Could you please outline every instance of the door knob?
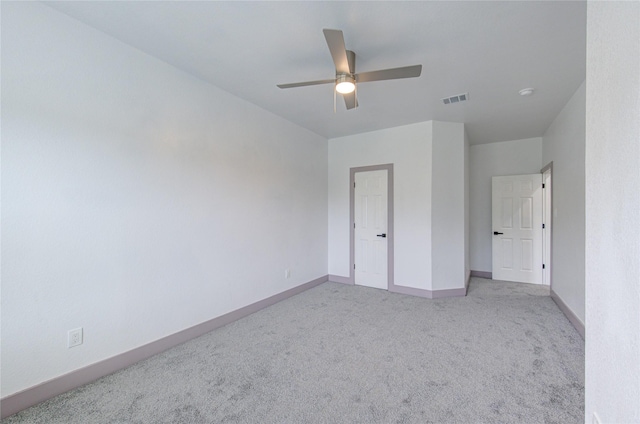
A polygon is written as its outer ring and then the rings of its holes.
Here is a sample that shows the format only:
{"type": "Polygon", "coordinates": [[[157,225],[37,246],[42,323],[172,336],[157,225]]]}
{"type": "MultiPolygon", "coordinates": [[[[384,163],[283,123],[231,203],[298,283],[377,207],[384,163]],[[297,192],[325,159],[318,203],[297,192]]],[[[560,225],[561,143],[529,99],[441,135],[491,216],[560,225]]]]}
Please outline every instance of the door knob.
{"type": "Polygon", "coordinates": [[[500,235],[504,234],[504,233],[496,231],[494,231],[493,234],[496,235],[500,235]]]}
{"type": "Polygon", "coordinates": [[[386,233],[382,233],[384,234],[378,234],[377,237],[387,238],[385,237],[387,237],[386,233]]]}

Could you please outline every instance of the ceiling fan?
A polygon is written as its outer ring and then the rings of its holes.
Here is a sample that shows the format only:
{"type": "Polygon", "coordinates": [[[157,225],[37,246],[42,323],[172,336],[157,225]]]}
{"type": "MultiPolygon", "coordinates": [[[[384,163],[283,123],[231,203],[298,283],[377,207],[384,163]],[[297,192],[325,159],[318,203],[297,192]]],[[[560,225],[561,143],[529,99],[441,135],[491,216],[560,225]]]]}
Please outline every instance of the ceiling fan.
{"type": "Polygon", "coordinates": [[[335,78],[329,79],[276,85],[281,89],[323,84],[335,83],[335,91],[343,95],[347,109],[352,109],[358,106],[356,94],[356,83],[395,79],[419,77],[422,69],[422,65],[417,65],[395,68],[359,73],[355,73],[355,62],[356,54],[352,51],[346,49],[342,31],[331,29],[323,29],[324,35],[336,68],[336,74],[335,78]]]}

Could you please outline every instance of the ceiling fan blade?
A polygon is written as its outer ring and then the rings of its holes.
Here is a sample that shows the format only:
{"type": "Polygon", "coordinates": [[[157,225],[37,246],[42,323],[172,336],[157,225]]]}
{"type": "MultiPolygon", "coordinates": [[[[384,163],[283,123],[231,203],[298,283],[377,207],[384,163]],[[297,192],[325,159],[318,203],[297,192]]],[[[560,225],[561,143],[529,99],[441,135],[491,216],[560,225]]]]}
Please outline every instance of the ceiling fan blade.
{"type": "Polygon", "coordinates": [[[351,109],[355,108],[359,105],[358,104],[356,96],[356,92],[355,91],[347,94],[343,94],[343,95],[345,102],[346,107],[348,110],[351,109]]]}
{"type": "Polygon", "coordinates": [[[419,77],[421,75],[422,65],[413,65],[404,67],[373,71],[360,73],[355,75],[357,82],[365,82],[385,80],[396,79],[419,77]]]}
{"type": "Polygon", "coordinates": [[[331,83],[335,83],[335,79],[324,79],[326,80],[321,80],[302,82],[297,83],[279,84],[277,86],[282,89],[306,86],[325,84],[331,83]]]}
{"type": "Polygon", "coordinates": [[[330,29],[323,29],[324,34],[332,57],[336,68],[336,72],[339,73],[349,74],[350,72],[346,49],[342,31],[330,29]]]}

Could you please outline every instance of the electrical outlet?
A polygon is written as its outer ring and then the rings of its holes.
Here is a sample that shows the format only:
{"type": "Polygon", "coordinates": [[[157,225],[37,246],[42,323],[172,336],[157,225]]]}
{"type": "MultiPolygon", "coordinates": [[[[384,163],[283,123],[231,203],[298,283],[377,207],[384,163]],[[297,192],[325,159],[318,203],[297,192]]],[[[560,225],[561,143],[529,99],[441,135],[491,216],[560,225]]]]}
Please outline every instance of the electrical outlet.
{"type": "Polygon", "coordinates": [[[285,278],[287,279],[291,277],[291,273],[290,269],[286,268],[288,269],[285,269],[285,278]]]}
{"type": "Polygon", "coordinates": [[[601,424],[599,417],[595,411],[593,414],[592,420],[592,424],[601,424]]]}
{"type": "Polygon", "coordinates": [[[79,328],[73,329],[68,331],[68,348],[74,347],[82,344],[83,342],[83,328],[81,327],[79,328]]]}

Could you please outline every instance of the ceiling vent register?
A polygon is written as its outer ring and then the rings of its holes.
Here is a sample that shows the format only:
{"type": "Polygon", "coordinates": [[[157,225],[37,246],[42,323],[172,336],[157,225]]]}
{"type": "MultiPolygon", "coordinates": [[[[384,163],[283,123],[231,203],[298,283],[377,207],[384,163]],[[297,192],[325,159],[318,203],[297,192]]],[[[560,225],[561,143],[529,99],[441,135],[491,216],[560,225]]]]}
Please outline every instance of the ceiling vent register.
{"type": "Polygon", "coordinates": [[[462,94],[461,94],[446,98],[441,99],[445,105],[462,102],[468,100],[468,93],[464,93],[462,94]]]}

